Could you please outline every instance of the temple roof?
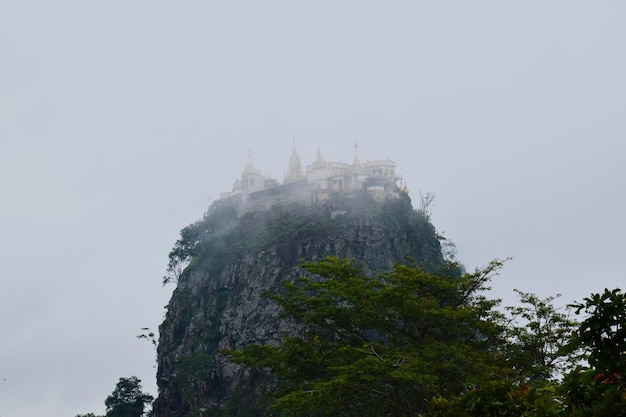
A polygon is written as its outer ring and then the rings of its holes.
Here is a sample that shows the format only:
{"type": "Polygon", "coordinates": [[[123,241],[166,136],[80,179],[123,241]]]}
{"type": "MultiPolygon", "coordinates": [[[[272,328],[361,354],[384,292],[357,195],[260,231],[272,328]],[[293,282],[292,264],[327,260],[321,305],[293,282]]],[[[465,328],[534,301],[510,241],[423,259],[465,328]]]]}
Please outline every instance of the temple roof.
{"type": "Polygon", "coordinates": [[[258,173],[253,164],[251,156],[251,151],[249,148],[248,155],[248,160],[246,165],[243,171],[243,174],[256,174],[258,173]]]}

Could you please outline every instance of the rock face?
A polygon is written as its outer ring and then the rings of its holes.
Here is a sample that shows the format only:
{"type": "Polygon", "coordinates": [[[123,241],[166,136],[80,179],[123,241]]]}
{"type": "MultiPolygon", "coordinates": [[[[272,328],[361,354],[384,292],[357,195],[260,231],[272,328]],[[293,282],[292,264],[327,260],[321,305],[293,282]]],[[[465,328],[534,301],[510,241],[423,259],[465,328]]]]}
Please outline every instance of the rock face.
{"type": "Polygon", "coordinates": [[[348,196],[336,196],[318,205],[292,204],[240,215],[228,201],[221,201],[213,205],[202,220],[185,229],[172,253],[190,262],[179,278],[160,329],[157,380],[160,392],[154,409],[158,417],[264,415],[263,406],[258,394],[270,379],[267,375],[252,373],[238,365],[228,363],[219,352],[224,349],[238,349],[249,343],[276,344],[285,333],[297,333],[298,329],[279,317],[280,311],[276,304],[264,297],[265,292],[280,291],[282,280],[293,280],[303,274],[298,265],[301,259],[314,260],[327,256],[356,259],[369,274],[391,269],[395,263],[415,262],[426,270],[435,271],[443,265],[440,243],[434,228],[427,218],[412,209],[408,196],[382,202],[372,201],[365,193],[348,196]]]}

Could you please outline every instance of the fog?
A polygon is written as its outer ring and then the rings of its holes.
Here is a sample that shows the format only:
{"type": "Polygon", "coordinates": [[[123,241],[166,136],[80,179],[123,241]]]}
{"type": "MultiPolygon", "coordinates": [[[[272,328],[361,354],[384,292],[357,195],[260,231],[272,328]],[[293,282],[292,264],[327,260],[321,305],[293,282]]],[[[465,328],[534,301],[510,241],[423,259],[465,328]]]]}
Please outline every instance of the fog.
{"type": "Polygon", "coordinates": [[[626,31],[624,2],[472,2],[358,1],[301,3],[282,1],[93,2],[27,0],[0,4],[0,191],[0,252],[3,262],[0,332],[0,417],[104,413],[104,401],[120,377],[138,375],[147,391],[156,396],[154,348],[136,337],[144,326],[157,330],[173,286],[161,286],[169,252],[182,228],[202,217],[208,206],[241,175],[250,150],[255,167],[281,181],[287,169],[294,137],[303,165],[313,163],[318,147],[327,160],[352,162],[356,139],[361,160],[393,159],[417,205],[419,192],[433,192],[432,222],[457,245],[458,259],[470,270],[495,258],[512,257],[493,284],[493,294],[514,303],[513,287],[546,296],[561,292],[563,304],[623,284],[626,198],[623,185],[626,123],[626,56],[622,53],[626,31]]]}

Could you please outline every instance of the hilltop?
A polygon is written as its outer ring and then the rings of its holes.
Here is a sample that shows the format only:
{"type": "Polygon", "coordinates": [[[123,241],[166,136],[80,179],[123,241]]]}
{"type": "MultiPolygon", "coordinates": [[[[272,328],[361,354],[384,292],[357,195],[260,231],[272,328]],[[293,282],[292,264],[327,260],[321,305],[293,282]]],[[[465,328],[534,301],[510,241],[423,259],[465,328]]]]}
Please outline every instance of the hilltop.
{"type": "Polygon", "coordinates": [[[439,239],[433,226],[424,214],[413,209],[409,196],[401,192],[391,198],[379,199],[365,187],[345,192],[329,192],[326,198],[315,201],[274,201],[271,206],[242,210],[242,199],[229,197],[214,202],[202,219],[185,228],[170,255],[170,279],[178,282],[167,308],[167,314],[160,328],[157,380],[160,394],[155,406],[158,417],[195,415],[202,410],[211,410],[212,415],[262,415],[263,406],[257,403],[257,394],[268,381],[264,375],[252,374],[242,366],[228,363],[219,352],[225,349],[238,349],[251,343],[277,344],[285,334],[299,332],[298,328],[280,318],[278,306],[263,296],[267,291],[278,291],[283,280],[294,280],[304,273],[299,265],[301,260],[317,260],[329,255],[356,260],[368,272],[374,273],[392,269],[396,263],[417,264],[430,271],[437,271],[444,263],[439,239]],[[232,408],[236,402],[238,412],[232,408]]]}

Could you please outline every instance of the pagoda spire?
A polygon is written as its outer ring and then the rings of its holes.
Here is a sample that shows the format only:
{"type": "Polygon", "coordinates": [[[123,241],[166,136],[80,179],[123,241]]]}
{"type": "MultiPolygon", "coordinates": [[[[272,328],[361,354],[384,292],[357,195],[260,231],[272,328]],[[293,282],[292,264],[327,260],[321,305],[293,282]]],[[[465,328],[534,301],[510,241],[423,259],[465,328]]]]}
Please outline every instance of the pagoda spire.
{"type": "Polygon", "coordinates": [[[355,154],[353,162],[353,166],[355,170],[360,171],[361,167],[361,163],[358,154],[358,143],[356,139],[355,141],[354,148],[355,150],[355,154]]]}
{"type": "Polygon", "coordinates": [[[253,174],[257,173],[257,172],[253,164],[251,154],[251,149],[249,146],[248,153],[248,158],[247,163],[244,169],[243,173],[246,174],[253,174]]]}
{"type": "Polygon", "coordinates": [[[296,150],[295,143],[295,138],[293,138],[293,147],[289,162],[289,169],[284,181],[286,183],[287,183],[299,180],[303,178],[303,174],[301,160],[296,150]]]}

